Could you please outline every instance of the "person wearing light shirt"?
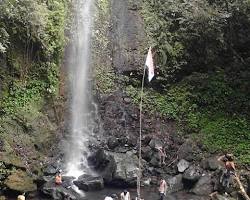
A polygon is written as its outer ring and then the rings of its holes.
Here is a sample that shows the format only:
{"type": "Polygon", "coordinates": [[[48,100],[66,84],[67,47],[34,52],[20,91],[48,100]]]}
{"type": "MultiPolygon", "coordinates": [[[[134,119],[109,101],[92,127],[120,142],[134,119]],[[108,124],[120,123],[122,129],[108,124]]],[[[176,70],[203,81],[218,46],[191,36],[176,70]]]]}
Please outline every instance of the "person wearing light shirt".
{"type": "Polygon", "coordinates": [[[130,193],[126,190],[124,190],[121,194],[121,200],[131,200],[130,195],[130,193]]]}
{"type": "Polygon", "coordinates": [[[165,199],[164,198],[165,195],[166,197],[167,185],[166,181],[162,178],[161,178],[159,187],[160,199],[161,200],[165,199]]]}

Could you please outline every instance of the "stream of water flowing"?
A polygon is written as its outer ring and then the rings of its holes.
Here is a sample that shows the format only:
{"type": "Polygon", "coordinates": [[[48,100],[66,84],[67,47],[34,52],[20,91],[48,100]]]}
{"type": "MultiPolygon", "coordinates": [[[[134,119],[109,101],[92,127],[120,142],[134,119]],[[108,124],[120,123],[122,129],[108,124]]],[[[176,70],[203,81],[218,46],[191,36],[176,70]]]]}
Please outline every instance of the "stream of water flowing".
{"type": "Polygon", "coordinates": [[[70,125],[71,139],[69,146],[66,150],[67,169],[67,175],[77,177],[85,173],[90,173],[86,159],[88,152],[87,144],[89,137],[92,133],[93,129],[93,120],[90,108],[92,103],[89,79],[90,65],[91,40],[92,18],[94,10],[93,7],[93,0],[75,0],[74,8],[74,23],[75,25],[71,31],[72,33],[72,42],[70,47],[68,68],[69,70],[70,92],[70,125]]]}

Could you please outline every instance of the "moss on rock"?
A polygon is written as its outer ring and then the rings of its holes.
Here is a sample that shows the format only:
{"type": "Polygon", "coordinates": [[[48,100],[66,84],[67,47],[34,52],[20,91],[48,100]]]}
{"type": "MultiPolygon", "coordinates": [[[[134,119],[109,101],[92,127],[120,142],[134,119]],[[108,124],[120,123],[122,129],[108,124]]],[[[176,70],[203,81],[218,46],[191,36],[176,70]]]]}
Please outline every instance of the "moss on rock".
{"type": "Polygon", "coordinates": [[[37,190],[37,188],[36,184],[33,183],[34,179],[28,175],[25,171],[20,170],[16,170],[18,171],[15,171],[9,176],[8,177],[4,182],[5,186],[11,190],[21,192],[29,192],[37,190]]]}
{"type": "Polygon", "coordinates": [[[13,154],[3,152],[1,153],[0,154],[0,160],[8,166],[13,166],[17,168],[24,169],[25,169],[25,166],[20,158],[20,157],[17,156],[13,154]]]}

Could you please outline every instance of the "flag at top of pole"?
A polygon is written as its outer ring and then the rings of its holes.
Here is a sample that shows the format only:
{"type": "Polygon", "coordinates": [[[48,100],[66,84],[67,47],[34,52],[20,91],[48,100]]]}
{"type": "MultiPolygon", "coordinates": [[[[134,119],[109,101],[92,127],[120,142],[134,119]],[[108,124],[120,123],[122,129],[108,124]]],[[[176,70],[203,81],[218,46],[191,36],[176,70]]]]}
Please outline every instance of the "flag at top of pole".
{"type": "Polygon", "coordinates": [[[152,50],[150,46],[147,56],[146,61],[146,63],[145,64],[148,69],[148,78],[149,82],[151,81],[154,76],[154,65],[153,61],[152,50]]]}

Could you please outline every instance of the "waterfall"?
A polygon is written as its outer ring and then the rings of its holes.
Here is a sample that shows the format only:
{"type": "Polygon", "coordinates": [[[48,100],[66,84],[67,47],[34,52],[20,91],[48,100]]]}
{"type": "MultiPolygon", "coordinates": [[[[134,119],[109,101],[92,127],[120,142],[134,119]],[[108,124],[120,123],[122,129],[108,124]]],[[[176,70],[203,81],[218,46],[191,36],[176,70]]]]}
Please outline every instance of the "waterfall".
{"type": "Polygon", "coordinates": [[[88,167],[86,158],[88,153],[88,149],[87,145],[89,137],[92,133],[93,129],[92,125],[94,120],[91,115],[91,107],[93,103],[91,98],[90,81],[90,56],[91,48],[90,43],[92,24],[93,10],[93,0],[75,0],[74,26],[72,31],[72,39],[70,47],[68,69],[69,69],[70,95],[70,131],[71,135],[68,148],[66,150],[66,167],[67,175],[77,177],[86,173],[90,173],[88,167]]]}

